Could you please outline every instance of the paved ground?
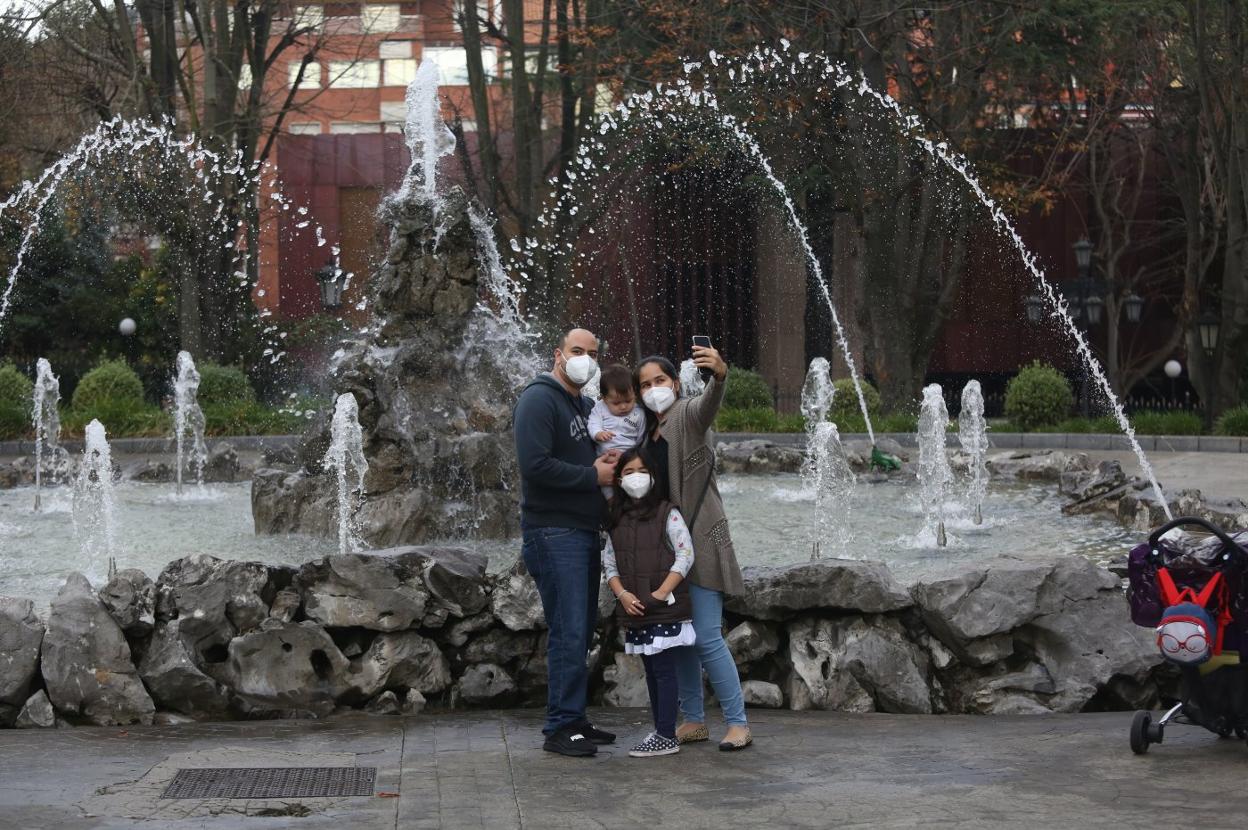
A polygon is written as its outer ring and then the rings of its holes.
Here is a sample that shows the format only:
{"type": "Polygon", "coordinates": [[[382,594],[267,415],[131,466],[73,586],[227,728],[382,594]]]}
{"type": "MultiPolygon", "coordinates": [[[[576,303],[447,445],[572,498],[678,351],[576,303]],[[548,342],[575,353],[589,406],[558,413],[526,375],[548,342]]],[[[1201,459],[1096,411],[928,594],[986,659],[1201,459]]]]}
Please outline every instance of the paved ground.
{"type": "Polygon", "coordinates": [[[738,754],[719,753],[712,744],[692,745],[673,758],[628,759],[624,740],[644,732],[644,711],[606,710],[595,714],[598,724],[621,731],[621,743],[593,759],[569,759],[541,752],[536,712],[487,712],[407,718],[358,716],[319,722],[260,722],[141,728],[0,732],[0,828],[323,828],[346,830],[449,828],[838,827],[1166,827],[1243,828],[1248,810],[1248,746],[1191,727],[1171,726],[1166,743],[1137,758],[1127,746],[1128,713],[1010,717],[851,715],[829,713],[753,712],[756,746],[738,754]],[[378,767],[376,795],[370,798],[230,801],[160,800],[159,795],[178,766],[354,765],[378,767]]]}

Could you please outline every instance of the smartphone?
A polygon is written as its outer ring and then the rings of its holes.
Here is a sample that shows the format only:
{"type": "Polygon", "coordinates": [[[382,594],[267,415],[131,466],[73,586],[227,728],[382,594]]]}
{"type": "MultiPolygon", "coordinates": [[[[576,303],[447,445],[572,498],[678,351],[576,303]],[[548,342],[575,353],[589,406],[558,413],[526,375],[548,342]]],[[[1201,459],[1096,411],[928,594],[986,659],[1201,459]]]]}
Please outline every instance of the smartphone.
{"type": "MultiPolygon", "coordinates": [[[[711,348],[711,341],[708,336],[700,335],[693,335],[692,342],[693,347],[711,348]]],[[[699,372],[703,382],[708,382],[713,373],[707,369],[700,369],[699,372]]]]}

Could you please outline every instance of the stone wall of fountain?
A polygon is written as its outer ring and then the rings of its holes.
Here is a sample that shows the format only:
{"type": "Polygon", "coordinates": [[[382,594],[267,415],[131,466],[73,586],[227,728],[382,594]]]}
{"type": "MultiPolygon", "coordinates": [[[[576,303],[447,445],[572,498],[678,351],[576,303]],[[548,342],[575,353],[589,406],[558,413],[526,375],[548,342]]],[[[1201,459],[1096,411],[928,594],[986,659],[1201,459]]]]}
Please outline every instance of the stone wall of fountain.
{"type": "MultiPolygon", "coordinates": [[[[0,726],[113,725],[169,719],[168,712],[205,720],[274,717],[318,717],[354,708],[382,714],[419,711],[427,702],[441,707],[543,705],[546,697],[546,632],[535,584],[525,573],[486,574],[484,555],[456,548],[412,547],[330,556],[295,567],[192,556],[171,562],[154,580],[138,570],[120,570],[98,593],[79,573],[71,575],[41,622],[30,600],[0,598],[0,640],[9,659],[0,663],[0,726]]],[[[881,563],[828,559],[776,568],[745,568],[746,593],[726,602],[727,642],[743,677],[747,703],[758,706],[864,712],[1017,714],[1152,707],[1173,678],[1163,667],[1151,631],[1129,622],[1118,578],[1075,555],[1041,563],[995,558],[962,573],[905,587],[881,563]]],[[[591,663],[593,700],[615,706],[645,706],[647,690],[639,657],[622,654],[611,594],[603,587],[591,663]]]]}
{"type": "MultiPolygon", "coordinates": [[[[365,335],[347,345],[335,358],[332,386],[336,394],[349,393],[356,397],[368,467],[362,504],[355,518],[365,543],[380,547],[473,535],[502,538],[518,531],[516,472],[510,429],[510,412],[515,389],[529,378],[517,376],[524,364],[515,357],[523,347],[489,308],[479,302],[486,272],[464,195],[454,188],[434,203],[420,198],[391,199],[383,206],[381,219],[390,227],[389,251],[371,281],[373,317],[365,335]]],[[[260,533],[300,532],[337,536],[337,487],[322,462],[330,442],[328,413],[306,438],[298,470],[260,469],[254,474],[252,500],[256,529],[260,533]]]]}

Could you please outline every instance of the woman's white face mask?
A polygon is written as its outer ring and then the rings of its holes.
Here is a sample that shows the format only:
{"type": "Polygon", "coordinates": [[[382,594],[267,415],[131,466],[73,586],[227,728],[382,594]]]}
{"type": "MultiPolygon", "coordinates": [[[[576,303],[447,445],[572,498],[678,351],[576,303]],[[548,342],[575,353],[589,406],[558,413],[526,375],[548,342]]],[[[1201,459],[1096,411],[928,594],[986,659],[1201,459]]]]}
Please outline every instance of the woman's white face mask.
{"type": "Polygon", "coordinates": [[[633,499],[639,499],[644,497],[651,489],[653,485],[653,480],[650,474],[646,472],[632,472],[622,476],[620,484],[621,488],[633,499]]]}
{"type": "Polygon", "coordinates": [[[645,391],[642,396],[643,402],[646,407],[657,414],[663,414],[672,406],[676,399],[675,391],[671,387],[661,386],[655,386],[645,391]]]}
{"type": "Polygon", "coordinates": [[[563,370],[568,379],[574,386],[583,387],[592,377],[597,368],[597,362],[588,355],[578,355],[565,359],[563,370]]]}

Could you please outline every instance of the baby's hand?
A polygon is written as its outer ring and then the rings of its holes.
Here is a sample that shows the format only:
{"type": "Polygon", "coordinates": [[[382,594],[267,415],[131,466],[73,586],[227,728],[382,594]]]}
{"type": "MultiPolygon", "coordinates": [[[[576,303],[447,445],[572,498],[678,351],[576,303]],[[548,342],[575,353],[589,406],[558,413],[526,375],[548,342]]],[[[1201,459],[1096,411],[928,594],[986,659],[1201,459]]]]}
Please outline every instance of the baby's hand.
{"type": "Polygon", "coordinates": [[[615,437],[615,434],[611,431],[604,430],[595,435],[595,440],[601,442],[609,441],[615,437]]]}

